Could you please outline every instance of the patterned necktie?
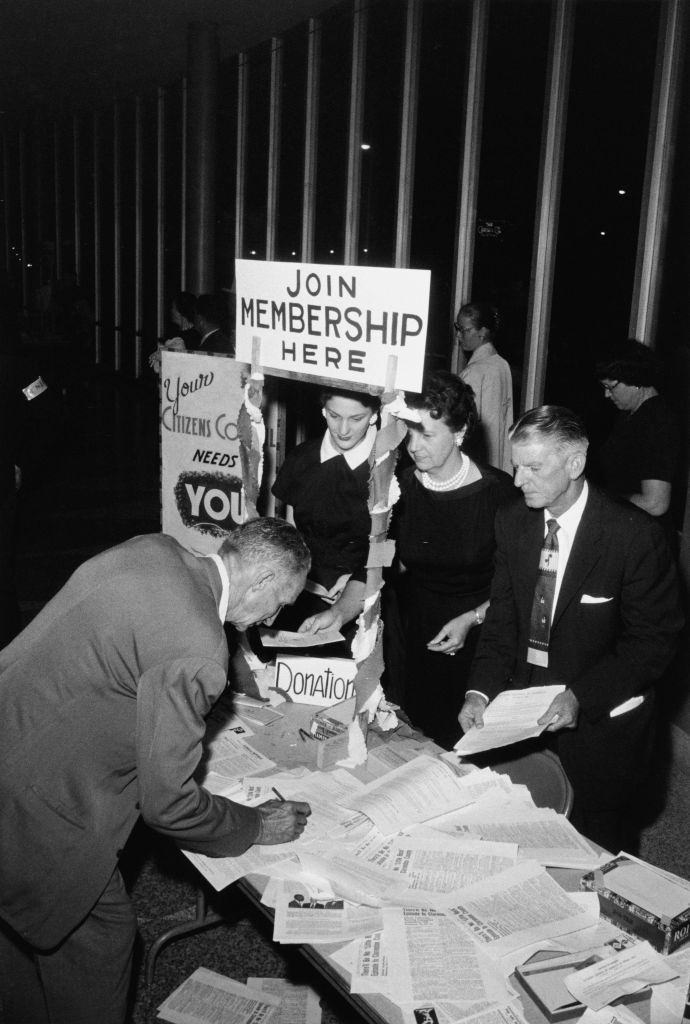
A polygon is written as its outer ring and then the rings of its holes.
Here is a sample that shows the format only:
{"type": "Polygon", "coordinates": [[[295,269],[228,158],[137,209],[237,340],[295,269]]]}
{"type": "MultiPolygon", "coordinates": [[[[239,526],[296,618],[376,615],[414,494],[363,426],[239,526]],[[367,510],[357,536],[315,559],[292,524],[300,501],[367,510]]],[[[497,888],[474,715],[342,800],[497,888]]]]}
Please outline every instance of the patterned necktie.
{"type": "Polygon", "coordinates": [[[544,539],[540,555],[540,559],[531,614],[527,658],[528,663],[542,667],[548,667],[548,649],[558,564],[559,545],[556,534],[559,528],[558,521],[550,518],[547,522],[547,533],[544,539]]]}

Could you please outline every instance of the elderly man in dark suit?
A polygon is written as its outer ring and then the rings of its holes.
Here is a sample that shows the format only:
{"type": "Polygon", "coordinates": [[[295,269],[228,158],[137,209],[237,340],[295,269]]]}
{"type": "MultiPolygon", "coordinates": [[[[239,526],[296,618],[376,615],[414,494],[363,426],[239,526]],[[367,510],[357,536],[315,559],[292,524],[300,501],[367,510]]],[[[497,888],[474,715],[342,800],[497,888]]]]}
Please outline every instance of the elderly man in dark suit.
{"type": "Polygon", "coordinates": [[[87,561],[20,635],[0,653],[0,978],[0,1020],[15,1024],[120,1024],[124,1020],[136,922],[118,870],[119,855],[139,815],[154,829],[173,838],[182,847],[211,856],[237,856],[253,845],[288,842],[302,833],[310,810],[306,803],[270,801],[254,809],[208,793],[195,780],[208,713],[227,685],[228,651],[223,627],[226,620],[239,630],[272,618],[302,591],[310,563],[309,551],[294,527],[275,519],[256,519],[241,526],[226,539],[215,556],[196,557],[167,535],[140,536],[87,561]]]}
{"type": "Polygon", "coordinates": [[[525,497],[499,511],[496,522],[497,555],[489,609],[472,669],[468,696],[458,718],[463,729],[482,725],[486,704],[503,689],[563,683],[567,689],[556,697],[542,719],[575,789],[572,823],[588,837],[614,852],[634,841],[635,802],[649,765],[654,731],[654,686],[671,661],[683,622],[674,565],[664,535],[652,518],[629,504],[616,502],[586,482],[584,474],[588,441],[583,423],[568,409],[546,405],[524,414],[510,432],[516,484],[525,497]]]}

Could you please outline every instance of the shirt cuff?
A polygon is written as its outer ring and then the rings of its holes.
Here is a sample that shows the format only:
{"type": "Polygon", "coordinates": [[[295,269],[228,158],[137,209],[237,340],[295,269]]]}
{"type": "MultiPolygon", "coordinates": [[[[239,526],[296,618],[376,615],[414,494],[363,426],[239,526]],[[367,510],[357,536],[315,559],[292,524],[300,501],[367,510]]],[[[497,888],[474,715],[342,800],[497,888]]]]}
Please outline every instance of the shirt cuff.
{"type": "Polygon", "coordinates": [[[476,694],[483,698],[486,701],[487,705],[490,703],[489,697],[481,691],[474,689],[470,689],[466,691],[465,698],[471,694],[476,694]]]}

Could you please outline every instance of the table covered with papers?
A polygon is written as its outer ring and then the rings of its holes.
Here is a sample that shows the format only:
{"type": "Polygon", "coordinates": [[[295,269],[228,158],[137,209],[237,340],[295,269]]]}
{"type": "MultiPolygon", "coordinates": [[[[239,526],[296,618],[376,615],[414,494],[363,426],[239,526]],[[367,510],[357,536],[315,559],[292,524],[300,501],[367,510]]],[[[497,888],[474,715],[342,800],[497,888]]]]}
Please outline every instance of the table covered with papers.
{"type": "MultiPolygon", "coordinates": [[[[254,847],[240,857],[215,859],[192,853],[186,855],[217,891],[242,878],[242,887],[274,917],[274,941],[304,945],[311,960],[346,994],[366,1020],[404,1024],[469,1022],[473,1024],[514,1024],[545,1019],[543,1011],[513,973],[536,953],[548,957],[576,956],[578,964],[595,965],[625,955],[636,961],[632,971],[620,970],[619,988],[630,996],[642,991],[645,997],[623,1008],[633,1015],[628,1024],[650,1019],[649,982],[653,982],[652,1024],[671,1024],[682,1015],[690,962],[686,947],[664,959],[600,917],[597,893],[577,891],[580,877],[608,860],[555,811],[535,806],[528,790],[503,774],[465,764],[406,727],[387,735],[370,734],[367,763],[351,770],[341,764],[326,772],[316,770],[315,742],[302,736],[310,708],[288,703],[270,709],[240,699],[232,716],[217,718],[211,730],[205,764],[205,786],[238,801],[255,804],[271,798],[276,788],[286,799],[308,800],[313,811],[302,838],[283,846],[254,847]]],[[[594,982],[575,983],[576,998],[566,973],[566,1002],[581,998],[588,1009],[585,1024],[603,1024],[610,1008],[594,982]]]]}

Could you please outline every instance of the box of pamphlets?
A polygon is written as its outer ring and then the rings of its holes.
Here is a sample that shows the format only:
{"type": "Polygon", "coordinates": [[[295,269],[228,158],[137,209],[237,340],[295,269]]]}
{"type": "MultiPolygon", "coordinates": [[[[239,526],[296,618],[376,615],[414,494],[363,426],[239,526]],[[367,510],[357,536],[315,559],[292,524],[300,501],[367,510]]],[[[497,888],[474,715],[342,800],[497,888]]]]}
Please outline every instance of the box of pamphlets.
{"type": "Polygon", "coordinates": [[[583,875],[580,888],[598,893],[602,915],[621,929],[646,940],[662,954],[670,954],[690,939],[690,883],[676,875],[651,866],[622,852],[606,864],[583,875]]]}

